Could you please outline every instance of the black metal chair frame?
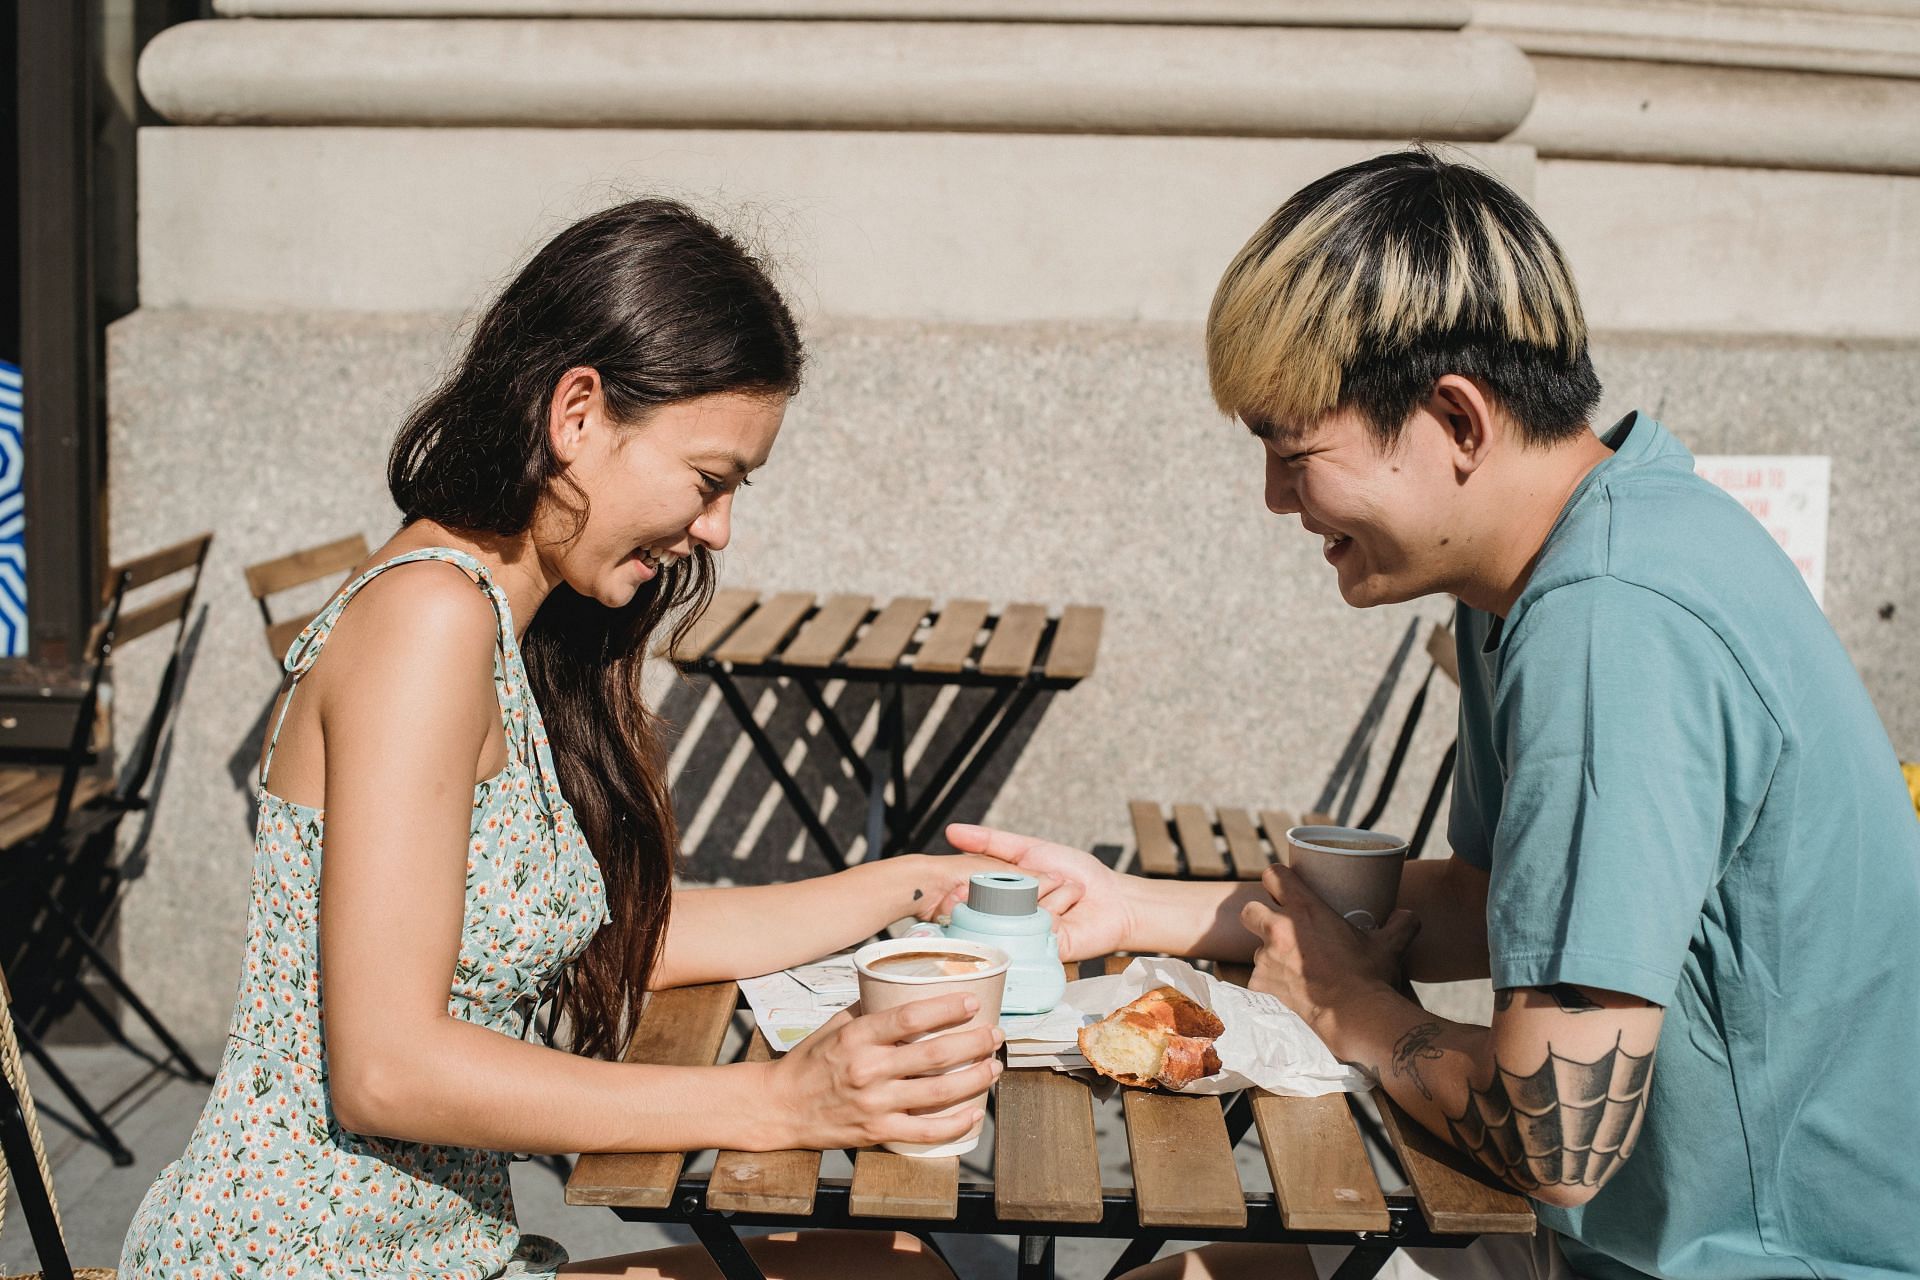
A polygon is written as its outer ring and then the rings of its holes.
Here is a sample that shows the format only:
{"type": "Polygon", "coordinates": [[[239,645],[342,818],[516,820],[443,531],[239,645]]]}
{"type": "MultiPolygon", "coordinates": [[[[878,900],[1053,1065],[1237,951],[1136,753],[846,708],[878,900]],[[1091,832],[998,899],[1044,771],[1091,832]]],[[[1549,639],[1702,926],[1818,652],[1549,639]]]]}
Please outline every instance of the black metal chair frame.
{"type": "MultiPolygon", "coordinates": [[[[146,791],[155,771],[191,661],[190,627],[207,545],[204,541],[190,566],[193,576],[179,605],[179,621],[153,704],[112,791],[76,816],[70,804],[82,770],[94,761],[89,742],[101,684],[113,649],[127,593],[139,585],[131,571],[121,572],[106,606],[72,740],[62,762],[62,785],[48,826],[14,851],[42,909],[44,926],[78,949],[79,960],[55,973],[36,1016],[15,1019],[20,1042],[74,1108],[116,1165],[128,1165],[135,1159],[106,1118],[58,1064],[41,1037],[69,995],[121,1046],[161,1070],[172,1070],[189,1081],[211,1084],[212,1078],[130,984],[96,940],[116,916],[127,877],[124,866],[114,866],[109,894],[89,923],[78,920],[62,905],[55,885],[76,862],[108,864],[121,820],[129,812],[150,811],[156,797],[146,791]],[[82,980],[91,967],[166,1050],[157,1059],[134,1041],[82,980]]],[[[143,829],[133,857],[143,858],[146,833],[143,829]]]]}

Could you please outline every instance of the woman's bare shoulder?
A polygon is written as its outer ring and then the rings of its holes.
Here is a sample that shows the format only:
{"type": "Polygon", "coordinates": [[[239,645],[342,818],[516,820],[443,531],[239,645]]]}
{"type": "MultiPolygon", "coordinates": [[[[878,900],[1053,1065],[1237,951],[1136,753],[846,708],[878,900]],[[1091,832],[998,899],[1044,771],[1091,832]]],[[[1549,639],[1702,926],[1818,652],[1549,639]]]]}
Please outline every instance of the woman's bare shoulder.
{"type": "Polygon", "coordinates": [[[461,566],[443,561],[422,560],[390,567],[366,584],[341,612],[329,637],[320,667],[332,658],[336,679],[343,668],[372,668],[389,675],[404,673],[413,679],[431,671],[461,679],[476,674],[489,677],[500,625],[491,599],[461,566]]]}

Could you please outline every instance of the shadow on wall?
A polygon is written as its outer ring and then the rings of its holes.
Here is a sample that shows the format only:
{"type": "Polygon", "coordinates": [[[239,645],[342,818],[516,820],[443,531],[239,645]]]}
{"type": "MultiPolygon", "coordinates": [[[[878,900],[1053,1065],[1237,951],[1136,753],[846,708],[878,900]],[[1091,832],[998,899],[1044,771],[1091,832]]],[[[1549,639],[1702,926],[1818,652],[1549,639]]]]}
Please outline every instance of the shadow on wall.
{"type": "MultiPolygon", "coordinates": [[[[658,705],[671,730],[670,773],[684,850],[678,875],[691,883],[774,883],[827,873],[836,868],[799,817],[717,688],[705,677],[688,675],[675,682],[658,705]]],[[[990,688],[906,686],[900,690],[906,734],[905,770],[908,807],[947,808],[946,818],[910,851],[949,851],[941,832],[945,822],[981,821],[1024,753],[1054,694],[1042,691],[963,790],[936,806],[928,791],[962,775],[969,757],[953,757],[978,735],[968,732],[995,696],[990,688]]],[[[798,686],[785,678],[734,678],[772,745],[849,864],[866,858],[870,794],[840,750],[823,718],[798,686]]],[[[880,730],[885,694],[877,685],[830,680],[820,691],[860,753],[870,759],[880,730]]]]}

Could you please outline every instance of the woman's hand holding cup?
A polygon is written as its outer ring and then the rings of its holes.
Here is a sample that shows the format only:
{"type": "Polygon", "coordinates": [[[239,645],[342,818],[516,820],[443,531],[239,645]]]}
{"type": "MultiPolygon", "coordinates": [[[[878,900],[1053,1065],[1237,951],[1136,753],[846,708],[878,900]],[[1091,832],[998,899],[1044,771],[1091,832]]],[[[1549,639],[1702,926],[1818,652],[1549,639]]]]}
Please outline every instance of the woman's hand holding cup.
{"type": "Polygon", "coordinates": [[[996,1025],[976,1025],[981,1003],[971,994],[944,994],[857,1017],[844,1010],[771,1065],[775,1114],[781,1130],[770,1137],[769,1148],[844,1149],[893,1143],[939,1145],[961,1140],[981,1123],[982,1110],[966,1106],[950,1114],[937,1114],[986,1092],[1003,1069],[995,1054],[1005,1038],[996,1025]]]}

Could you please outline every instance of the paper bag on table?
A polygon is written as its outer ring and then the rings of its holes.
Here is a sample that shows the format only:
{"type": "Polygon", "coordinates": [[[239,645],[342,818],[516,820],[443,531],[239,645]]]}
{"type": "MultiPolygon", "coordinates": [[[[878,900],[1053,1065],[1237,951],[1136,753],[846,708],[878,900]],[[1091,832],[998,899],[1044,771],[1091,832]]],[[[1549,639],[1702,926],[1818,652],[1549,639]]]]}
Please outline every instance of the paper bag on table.
{"type": "Polygon", "coordinates": [[[1040,1050],[1073,1044],[1079,1028],[1097,1021],[1150,990],[1169,985],[1215,1012],[1226,1028],[1214,1045],[1222,1070],[1189,1083],[1181,1092],[1196,1094],[1224,1094],[1253,1086],[1286,1096],[1316,1096],[1337,1092],[1362,1092],[1374,1083],[1365,1071],[1340,1062],[1297,1014],[1273,997],[1218,980],[1180,959],[1140,956],[1121,973],[1069,982],[1064,998],[1054,1010],[1008,1030],[1010,1062],[1029,1044],[1040,1050]]]}

